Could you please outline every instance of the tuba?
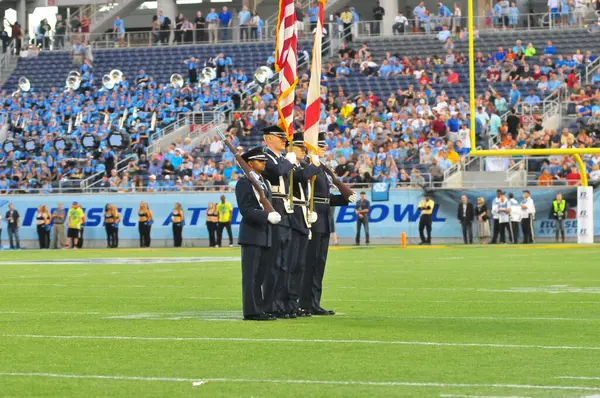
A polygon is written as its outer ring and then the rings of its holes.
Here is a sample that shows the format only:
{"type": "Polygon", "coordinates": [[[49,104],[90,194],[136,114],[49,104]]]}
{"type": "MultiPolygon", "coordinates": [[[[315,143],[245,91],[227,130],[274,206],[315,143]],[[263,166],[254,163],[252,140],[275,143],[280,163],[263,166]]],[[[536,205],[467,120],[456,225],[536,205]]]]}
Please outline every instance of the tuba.
{"type": "Polygon", "coordinates": [[[202,69],[201,75],[199,81],[199,85],[210,84],[210,82],[216,79],[217,77],[216,69],[211,67],[206,67],[202,69]]]}
{"type": "Polygon", "coordinates": [[[170,84],[174,87],[179,89],[183,87],[184,83],[184,79],[183,78],[180,74],[176,73],[175,73],[171,75],[170,80],[170,84]]]}
{"type": "Polygon", "coordinates": [[[68,76],[65,82],[65,88],[68,90],[72,90],[74,91],[79,89],[81,82],[81,76],[79,72],[75,71],[70,71],[72,72],[69,72],[68,76]]]}
{"type": "Polygon", "coordinates": [[[107,90],[112,90],[115,86],[115,82],[110,75],[106,74],[105,74],[102,79],[102,83],[104,88],[107,90]]]}
{"type": "Polygon", "coordinates": [[[123,73],[119,70],[117,69],[113,69],[109,74],[109,75],[113,81],[114,81],[115,85],[119,84],[122,80],[123,73]]]}
{"type": "Polygon", "coordinates": [[[12,96],[14,96],[22,92],[25,93],[25,92],[29,92],[31,89],[31,84],[29,80],[25,77],[20,77],[18,81],[18,87],[19,89],[17,91],[13,92],[12,96]]]}
{"type": "Polygon", "coordinates": [[[274,73],[269,67],[265,66],[260,66],[255,72],[254,76],[254,80],[261,85],[265,85],[273,78],[274,74],[274,73]]]}

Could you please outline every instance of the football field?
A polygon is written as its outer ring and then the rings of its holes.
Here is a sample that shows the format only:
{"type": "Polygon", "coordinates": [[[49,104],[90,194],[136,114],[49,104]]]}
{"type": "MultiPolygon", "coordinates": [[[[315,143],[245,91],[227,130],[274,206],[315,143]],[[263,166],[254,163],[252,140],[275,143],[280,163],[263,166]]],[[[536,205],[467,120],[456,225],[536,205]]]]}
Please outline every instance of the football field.
{"type": "Polygon", "coordinates": [[[133,396],[352,397],[356,396],[453,397],[586,397],[600,394],[600,251],[599,247],[553,246],[501,246],[493,247],[408,247],[332,248],[326,273],[323,307],[339,312],[334,316],[260,322],[241,321],[240,249],[29,251],[0,253],[0,396],[133,396]]]}

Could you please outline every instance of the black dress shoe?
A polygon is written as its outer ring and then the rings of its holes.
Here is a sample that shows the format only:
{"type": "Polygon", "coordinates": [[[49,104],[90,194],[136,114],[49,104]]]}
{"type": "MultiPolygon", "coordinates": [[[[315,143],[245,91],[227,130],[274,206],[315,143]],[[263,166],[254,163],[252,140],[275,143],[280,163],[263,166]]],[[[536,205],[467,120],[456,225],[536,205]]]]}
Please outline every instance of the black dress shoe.
{"type": "Polygon", "coordinates": [[[318,316],[324,316],[335,315],[335,311],[331,310],[328,310],[321,308],[314,310],[312,312],[313,315],[318,316]]]}
{"type": "Polygon", "coordinates": [[[286,315],[290,316],[289,317],[289,319],[296,319],[298,316],[296,312],[292,312],[286,315]]]}
{"type": "Polygon", "coordinates": [[[299,317],[311,317],[312,315],[311,311],[304,309],[299,309],[296,311],[296,315],[299,317]]]}
{"type": "Polygon", "coordinates": [[[273,314],[272,314],[275,318],[280,319],[289,319],[291,314],[282,312],[277,312],[273,314]]]}
{"type": "Polygon", "coordinates": [[[276,318],[270,314],[264,313],[256,315],[250,315],[244,316],[244,320],[259,321],[269,321],[276,320],[276,318]]]}

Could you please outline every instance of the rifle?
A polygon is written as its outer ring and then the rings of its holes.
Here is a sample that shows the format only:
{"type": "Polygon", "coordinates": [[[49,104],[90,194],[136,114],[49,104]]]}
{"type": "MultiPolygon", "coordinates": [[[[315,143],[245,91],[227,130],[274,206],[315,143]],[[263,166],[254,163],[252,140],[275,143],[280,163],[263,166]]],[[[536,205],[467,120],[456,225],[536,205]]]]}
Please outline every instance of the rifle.
{"type": "Polygon", "coordinates": [[[322,168],[325,172],[327,174],[332,178],[333,183],[340,192],[347,201],[349,197],[354,194],[354,191],[340,180],[335,174],[328,166],[323,163],[321,163],[322,168]]]}
{"type": "Polygon", "coordinates": [[[258,175],[256,172],[252,171],[247,163],[237,152],[233,145],[228,141],[226,136],[224,135],[222,127],[216,127],[216,130],[224,145],[235,155],[235,159],[242,169],[250,182],[259,195],[259,201],[262,206],[267,213],[276,212],[266,196],[264,191],[262,187],[254,175],[258,175]]]}

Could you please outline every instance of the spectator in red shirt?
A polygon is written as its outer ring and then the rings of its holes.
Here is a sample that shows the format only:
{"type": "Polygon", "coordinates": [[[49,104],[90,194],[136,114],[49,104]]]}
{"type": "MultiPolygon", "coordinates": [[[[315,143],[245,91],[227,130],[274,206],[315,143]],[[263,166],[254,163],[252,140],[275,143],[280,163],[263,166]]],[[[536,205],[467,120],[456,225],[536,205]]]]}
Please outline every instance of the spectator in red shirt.
{"type": "Polygon", "coordinates": [[[574,71],[571,71],[568,76],[567,79],[567,85],[569,88],[573,88],[576,83],[578,83],[578,79],[577,76],[574,71]]]}
{"type": "Polygon", "coordinates": [[[436,119],[432,122],[431,128],[433,132],[437,134],[440,138],[446,135],[446,125],[442,117],[442,115],[438,115],[436,119]]]}
{"type": "Polygon", "coordinates": [[[431,82],[429,78],[425,72],[423,72],[420,79],[419,80],[419,84],[424,86],[430,84],[431,84],[431,82]]]}
{"type": "Polygon", "coordinates": [[[486,77],[487,81],[490,82],[495,82],[499,81],[500,77],[500,73],[499,72],[495,67],[496,66],[491,66],[488,71],[486,77]]]}
{"type": "Polygon", "coordinates": [[[577,167],[571,167],[571,172],[567,174],[566,178],[567,182],[568,185],[572,186],[579,185],[579,184],[581,177],[578,171],[577,167]]]}
{"type": "Polygon", "coordinates": [[[448,69],[448,79],[447,77],[448,84],[459,84],[459,77],[458,73],[455,72],[450,69],[448,69]]]}

